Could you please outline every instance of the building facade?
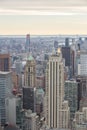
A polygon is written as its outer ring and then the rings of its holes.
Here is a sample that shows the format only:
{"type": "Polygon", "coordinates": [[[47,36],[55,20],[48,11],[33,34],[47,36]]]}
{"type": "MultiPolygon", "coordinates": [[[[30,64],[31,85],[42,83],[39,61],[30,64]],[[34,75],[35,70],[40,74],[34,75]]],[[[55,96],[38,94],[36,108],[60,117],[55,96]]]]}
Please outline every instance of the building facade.
{"type": "Polygon", "coordinates": [[[11,95],[12,89],[12,74],[9,72],[0,72],[0,121],[3,126],[6,122],[6,113],[5,104],[5,100],[6,98],[11,96],[12,94],[11,95]]]}
{"type": "Polygon", "coordinates": [[[80,53],[80,65],[81,63],[80,70],[81,68],[80,72],[80,75],[85,76],[87,76],[87,51],[83,51],[81,52],[80,53]]]}
{"type": "Polygon", "coordinates": [[[20,126],[21,124],[21,111],[22,107],[21,103],[21,99],[17,97],[12,97],[14,98],[6,98],[5,102],[6,112],[6,122],[8,122],[10,124],[15,126],[18,125],[20,126]]]}
{"type": "Polygon", "coordinates": [[[29,110],[28,109],[32,110],[32,112],[35,112],[35,93],[36,89],[31,87],[32,88],[28,87],[24,87],[23,90],[23,109],[29,110]]]}
{"type": "Polygon", "coordinates": [[[9,71],[10,69],[10,55],[8,54],[0,54],[0,71],[9,71]]]}
{"type": "Polygon", "coordinates": [[[30,51],[30,34],[27,34],[26,37],[25,50],[28,54],[30,51]]]}
{"type": "Polygon", "coordinates": [[[65,100],[68,100],[69,102],[70,111],[70,115],[71,121],[73,120],[75,113],[78,109],[78,85],[76,81],[74,80],[69,80],[65,81],[65,100]]]}
{"type": "MultiPolygon", "coordinates": [[[[63,109],[64,92],[64,69],[62,57],[61,52],[59,49],[58,53],[56,53],[52,55],[51,56],[49,59],[49,61],[47,65],[46,74],[46,105],[44,109],[46,109],[45,113],[46,117],[45,116],[46,120],[46,125],[50,128],[63,128],[64,126],[63,122],[62,124],[63,118],[64,117],[60,115],[62,114],[60,114],[63,109]],[[61,122],[60,120],[61,118],[61,122]]],[[[68,127],[68,123],[69,123],[68,121],[66,128],[68,127]]],[[[67,121],[68,120],[70,118],[66,118],[67,121]]],[[[68,112],[67,114],[69,114],[68,112]]]]}
{"type": "Polygon", "coordinates": [[[34,59],[31,55],[27,58],[27,62],[25,66],[24,79],[24,86],[33,87],[35,87],[36,79],[36,64],[34,59]]]}

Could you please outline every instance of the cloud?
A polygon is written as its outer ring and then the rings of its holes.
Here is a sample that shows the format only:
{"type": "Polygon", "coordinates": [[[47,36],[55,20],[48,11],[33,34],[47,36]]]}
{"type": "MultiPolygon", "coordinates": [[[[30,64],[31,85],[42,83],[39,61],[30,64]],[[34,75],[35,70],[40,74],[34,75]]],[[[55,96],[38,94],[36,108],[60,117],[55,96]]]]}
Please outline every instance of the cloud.
{"type": "Polygon", "coordinates": [[[32,7],[29,9],[24,10],[22,9],[0,9],[0,15],[87,15],[87,7],[86,6],[84,7],[58,7],[60,8],[54,7],[56,8],[52,7],[38,7],[34,8],[32,7]]]}
{"type": "Polygon", "coordinates": [[[87,0],[0,0],[0,8],[9,9],[30,9],[31,7],[35,8],[36,7],[40,8],[40,6],[43,7],[52,7],[50,6],[55,7],[61,7],[59,6],[63,7],[62,6],[64,7],[75,6],[73,7],[78,6],[87,6],[87,0]]]}

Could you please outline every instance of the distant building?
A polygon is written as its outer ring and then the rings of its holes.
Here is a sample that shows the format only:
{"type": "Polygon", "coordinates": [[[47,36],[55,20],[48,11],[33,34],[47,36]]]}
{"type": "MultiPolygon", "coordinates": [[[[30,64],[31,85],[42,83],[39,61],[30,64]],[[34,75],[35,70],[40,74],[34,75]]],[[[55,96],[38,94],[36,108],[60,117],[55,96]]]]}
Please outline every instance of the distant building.
{"type": "Polygon", "coordinates": [[[70,67],[71,65],[71,50],[69,46],[64,46],[63,48],[62,46],[61,52],[62,50],[62,55],[65,60],[65,66],[66,66],[70,67]]]}
{"type": "Polygon", "coordinates": [[[75,52],[71,47],[67,45],[68,46],[64,46],[60,49],[62,50],[62,55],[65,60],[65,67],[68,67],[69,72],[69,76],[71,79],[74,75],[75,71],[75,52]]]}
{"type": "Polygon", "coordinates": [[[43,106],[44,96],[44,92],[42,88],[38,88],[37,90],[36,88],[36,94],[35,95],[36,99],[36,103],[35,108],[36,106],[35,110],[36,108],[36,113],[41,116],[42,116],[43,112],[43,106]]]}
{"type": "Polygon", "coordinates": [[[75,113],[78,109],[78,83],[74,80],[69,80],[65,81],[65,100],[68,100],[70,109],[70,114],[71,122],[74,117],[75,113]]]}
{"type": "Polygon", "coordinates": [[[8,54],[0,54],[0,71],[10,71],[10,55],[8,54]]]}
{"type": "Polygon", "coordinates": [[[24,86],[33,87],[37,86],[36,85],[36,64],[34,59],[31,55],[27,58],[27,62],[25,66],[24,77],[25,78],[24,81],[24,86]]]}
{"type": "Polygon", "coordinates": [[[87,98],[87,76],[78,76],[77,75],[76,80],[78,84],[78,111],[80,107],[80,100],[83,98],[87,98]]]}
{"type": "Polygon", "coordinates": [[[76,58],[76,75],[80,75],[81,73],[81,69],[80,56],[80,51],[77,51],[76,58]]]}
{"type": "Polygon", "coordinates": [[[45,76],[43,75],[39,76],[37,76],[36,79],[36,85],[37,87],[41,87],[41,88],[45,89],[45,76]]]}
{"type": "Polygon", "coordinates": [[[36,98],[35,100],[35,94],[36,88],[28,87],[24,87],[23,90],[23,109],[29,110],[28,109],[32,110],[32,112],[35,112],[35,102],[36,98]]]}
{"type": "Polygon", "coordinates": [[[20,127],[21,123],[21,108],[22,110],[21,103],[21,99],[17,97],[12,97],[14,98],[6,98],[5,102],[6,112],[6,123],[7,121],[9,125],[10,124],[14,126],[19,125],[20,127]]]}
{"type": "Polygon", "coordinates": [[[54,41],[54,47],[57,52],[58,46],[58,41],[54,41]]]}
{"type": "Polygon", "coordinates": [[[73,121],[73,129],[71,130],[87,130],[87,107],[83,107],[82,110],[83,111],[78,111],[75,113],[75,117],[73,121]]]}
{"type": "Polygon", "coordinates": [[[15,65],[16,69],[15,67],[17,74],[21,74],[22,70],[22,62],[18,60],[16,62],[15,60],[15,65]]]}
{"type": "Polygon", "coordinates": [[[23,124],[22,123],[23,127],[22,130],[26,130],[24,129],[29,130],[40,130],[40,126],[39,117],[36,113],[33,113],[29,111],[26,111],[25,114],[24,119],[25,117],[23,124]]]}
{"type": "Polygon", "coordinates": [[[27,34],[26,37],[25,50],[27,53],[30,52],[30,34],[27,34]]]}
{"type": "Polygon", "coordinates": [[[65,46],[68,47],[69,47],[69,38],[65,38],[65,46]]]}
{"type": "Polygon", "coordinates": [[[6,122],[6,114],[5,103],[5,99],[8,97],[12,96],[11,91],[12,93],[12,76],[11,72],[1,72],[0,70],[0,122],[3,126],[6,122]]]}
{"type": "Polygon", "coordinates": [[[80,107],[79,109],[81,112],[83,107],[87,107],[87,98],[82,98],[80,101],[80,107]]]}
{"type": "Polygon", "coordinates": [[[80,75],[85,76],[87,76],[87,51],[81,51],[80,54],[80,60],[81,68],[80,66],[81,71],[80,69],[80,75]]]}

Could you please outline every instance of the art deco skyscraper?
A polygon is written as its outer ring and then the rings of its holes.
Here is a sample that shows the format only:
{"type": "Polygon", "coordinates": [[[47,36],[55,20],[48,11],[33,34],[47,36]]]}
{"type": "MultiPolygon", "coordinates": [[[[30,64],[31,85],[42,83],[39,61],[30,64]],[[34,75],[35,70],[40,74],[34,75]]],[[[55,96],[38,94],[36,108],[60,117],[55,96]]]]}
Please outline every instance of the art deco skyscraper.
{"type": "Polygon", "coordinates": [[[25,84],[23,85],[30,87],[35,87],[35,80],[36,72],[35,68],[36,66],[34,58],[30,55],[27,59],[27,62],[25,68],[25,72],[24,76],[25,80],[25,84]]]}
{"type": "Polygon", "coordinates": [[[49,61],[47,65],[46,74],[46,103],[45,110],[46,114],[45,112],[46,118],[46,125],[51,128],[66,128],[68,127],[69,115],[69,110],[67,102],[63,102],[64,100],[64,70],[63,61],[62,57],[61,52],[62,51],[58,50],[58,53],[53,54],[49,59],[49,61]],[[65,113],[64,117],[65,115],[67,118],[63,121],[63,113],[64,111],[65,113]],[[67,107],[62,107],[65,106],[67,107]],[[62,124],[62,120],[63,122],[62,124]]]}

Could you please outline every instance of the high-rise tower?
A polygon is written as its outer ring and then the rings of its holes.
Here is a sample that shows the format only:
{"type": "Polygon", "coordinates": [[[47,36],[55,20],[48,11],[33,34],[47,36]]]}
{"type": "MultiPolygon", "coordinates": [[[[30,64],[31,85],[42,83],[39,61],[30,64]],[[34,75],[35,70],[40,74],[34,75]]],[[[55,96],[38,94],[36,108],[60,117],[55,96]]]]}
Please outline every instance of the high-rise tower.
{"type": "Polygon", "coordinates": [[[63,61],[62,57],[61,52],[62,51],[58,50],[58,53],[53,54],[49,59],[49,61],[47,65],[46,74],[46,106],[45,110],[46,109],[45,113],[46,117],[46,125],[51,128],[68,128],[69,110],[67,102],[63,102],[64,100],[64,70],[63,61]],[[66,114],[66,120],[64,117],[66,114]],[[65,112],[64,114],[62,113],[65,112]]]}
{"type": "Polygon", "coordinates": [[[35,69],[36,65],[34,58],[30,55],[27,59],[27,62],[25,68],[25,75],[24,73],[25,80],[25,84],[23,85],[30,87],[35,87],[35,83],[36,71],[35,69]]]}
{"type": "Polygon", "coordinates": [[[26,52],[30,52],[30,34],[27,34],[26,37],[26,41],[25,48],[26,52]]]}

